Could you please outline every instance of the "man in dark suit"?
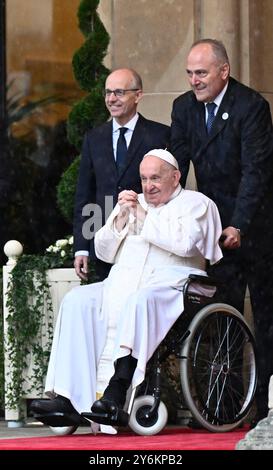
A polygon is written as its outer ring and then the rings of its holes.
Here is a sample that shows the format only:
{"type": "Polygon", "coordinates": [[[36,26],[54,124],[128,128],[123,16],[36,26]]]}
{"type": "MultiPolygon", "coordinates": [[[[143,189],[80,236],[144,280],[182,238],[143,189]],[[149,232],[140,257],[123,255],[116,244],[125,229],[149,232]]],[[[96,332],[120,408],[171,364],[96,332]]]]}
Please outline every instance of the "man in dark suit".
{"type": "Polygon", "coordinates": [[[242,312],[244,307],[244,298],[247,284],[249,288],[253,312],[257,347],[259,376],[256,396],[257,412],[254,422],[266,416],[268,411],[268,389],[269,379],[273,372],[273,186],[273,144],[272,121],[268,102],[258,93],[230,77],[230,66],[225,48],[221,42],[209,38],[195,42],[190,50],[187,61],[187,74],[192,90],[178,97],[173,103],[171,134],[171,149],[179,163],[184,185],[187,177],[190,160],[193,163],[198,189],[212,199],[217,205],[221,216],[225,240],[223,244],[224,259],[210,272],[224,281],[223,300],[232,305],[242,312]]]}
{"type": "Polygon", "coordinates": [[[102,125],[87,132],[84,138],[75,203],[74,230],[75,270],[80,278],[86,278],[88,259],[88,255],[93,261],[98,281],[106,278],[111,266],[96,259],[93,246],[94,234],[104,224],[107,217],[116,203],[119,192],[125,189],[130,189],[137,193],[141,193],[141,184],[139,176],[139,166],[144,154],[153,148],[166,148],[169,142],[170,128],[163,124],[146,119],[137,112],[137,106],[143,94],[141,77],[133,69],[117,69],[108,76],[105,85],[105,102],[112,119],[102,125]],[[124,132],[120,131],[124,127],[124,132]]]}

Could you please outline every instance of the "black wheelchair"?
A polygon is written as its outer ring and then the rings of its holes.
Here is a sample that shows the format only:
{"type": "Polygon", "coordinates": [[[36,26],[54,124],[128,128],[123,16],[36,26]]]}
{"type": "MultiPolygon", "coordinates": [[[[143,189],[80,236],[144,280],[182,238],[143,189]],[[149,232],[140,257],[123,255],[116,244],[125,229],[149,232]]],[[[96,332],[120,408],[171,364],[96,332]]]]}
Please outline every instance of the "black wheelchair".
{"type": "MultiPolygon", "coordinates": [[[[183,401],[199,425],[212,432],[225,432],[236,429],[246,417],[253,403],[257,380],[256,351],[254,337],[244,317],[234,308],[219,301],[217,291],[218,281],[209,277],[191,274],[183,287],[184,299],[184,311],[152,358],[152,367],[147,367],[154,372],[146,375],[145,382],[131,392],[127,408],[129,415],[129,427],[139,435],[155,435],[164,428],[168,419],[168,411],[161,398],[160,378],[162,365],[169,355],[174,354],[179,362],[180,376],[183,401]]],[[[92,421],[92,413],[87,412],[80,416],[70,417],[60,414],[56,420],[56,426],[51,426],[53,433],[63,435],[73,433],[81,423],[92,421]]],[[[36,416],[36,418],[48,424],[46,417],[36,416]]],[[[114,426],[115,422],[110,423],[114,426]]]]}

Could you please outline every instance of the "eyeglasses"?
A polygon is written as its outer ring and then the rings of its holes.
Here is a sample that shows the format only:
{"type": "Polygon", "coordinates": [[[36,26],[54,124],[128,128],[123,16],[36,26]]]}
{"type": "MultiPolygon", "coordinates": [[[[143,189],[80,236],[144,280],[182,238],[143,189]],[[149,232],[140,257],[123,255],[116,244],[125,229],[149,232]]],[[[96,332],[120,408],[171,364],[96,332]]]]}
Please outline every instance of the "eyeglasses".
{"type": "Polygon", "coordinates": [[[117,97],[122,97],[128,92],[137,91],[140,89],[135,88],[133,89],[116,89],[114,90],[106,89],[103,91],[103,95],[106,97],[109,97],[112,93],[117,97]]]}

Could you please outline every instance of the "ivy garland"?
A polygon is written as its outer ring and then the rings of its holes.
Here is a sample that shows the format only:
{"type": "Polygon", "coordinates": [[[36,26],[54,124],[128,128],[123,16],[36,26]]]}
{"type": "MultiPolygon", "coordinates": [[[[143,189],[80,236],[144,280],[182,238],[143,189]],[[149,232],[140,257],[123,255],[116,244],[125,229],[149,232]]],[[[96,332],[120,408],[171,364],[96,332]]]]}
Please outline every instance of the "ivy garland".
{"type": "Polygon", "coordinates": [[[3,322],[3,294],[2,285],[3,287],[2,269],[0,272],[0,284],[1,282],[0,291],[0,408],[1,414],[4,407],[4,334],[3,327],[4,329],[3,322]]]}
{"type": "Polygon", "coordinates": [[[73,266],[72,250],[73,238],[68,236],[65,240],[58,240],[55,245],[50,246],[44,255],[21,255],[11,273],[7,291],[7,305],[9,312],[7,319],[7,335],[6,350],[11,367],[10,372],[10,380],[6,390],[6,405],[12,409],[16,408],[21,409],[22,396],[36,389],[42,396],[43,390],[43,383],[50,354],[53,335],[53,314],[52,301],[47,280],[47,270],[56,268],[73,266]],[[31,376],[27,368],[32,362],[31,376]],[[32,383],[28,387],[27,383],[32,383]]]}

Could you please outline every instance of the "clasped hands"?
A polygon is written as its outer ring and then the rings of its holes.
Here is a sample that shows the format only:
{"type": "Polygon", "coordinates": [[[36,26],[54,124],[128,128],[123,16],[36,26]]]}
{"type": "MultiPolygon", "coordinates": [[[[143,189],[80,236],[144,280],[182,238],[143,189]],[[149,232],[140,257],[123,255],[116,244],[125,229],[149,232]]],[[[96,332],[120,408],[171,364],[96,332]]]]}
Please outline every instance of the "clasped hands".
{"type": "Polygon", "coordinates": [[[146,216],[146,212],[143,208],[138,201],[138,194],[132,190],[123,190],[118,197],[118,203],[120,207],[120,211],[116,218],[115,224],[118,231],[122,230],[128,221],[131,213],[134,217],[138,223],[143,223],[146,216]]]}

